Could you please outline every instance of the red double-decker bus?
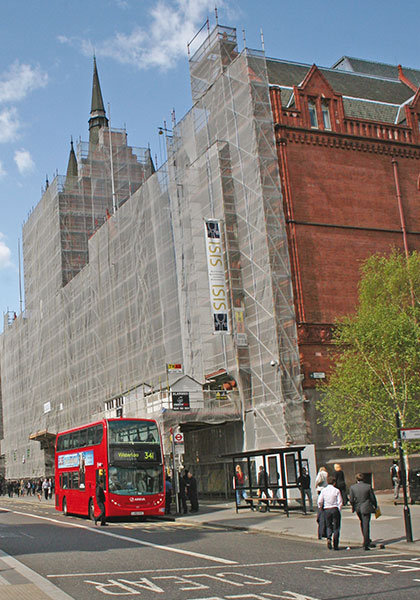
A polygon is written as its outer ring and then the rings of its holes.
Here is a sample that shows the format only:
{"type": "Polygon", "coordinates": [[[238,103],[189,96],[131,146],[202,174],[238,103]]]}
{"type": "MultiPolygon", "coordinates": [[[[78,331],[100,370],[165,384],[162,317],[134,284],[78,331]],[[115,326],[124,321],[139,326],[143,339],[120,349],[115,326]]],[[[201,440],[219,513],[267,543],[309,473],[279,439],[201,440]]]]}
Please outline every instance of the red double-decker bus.
{"type": "Polygon", "coordinates": [[[59,433],[56,439],[55,468],[55,507],[65,514],[74,514],[87,515],[92,519],[99,514],[95,496],[96,483],[103,479],[106,499],[105,507],[107,517],[118,516],[138,516],[159,515],[165,513],[164,476],[164,469],[161,439],[157,422],[152,420],[119,418],[117,419],[106,419],[59,433]]]}

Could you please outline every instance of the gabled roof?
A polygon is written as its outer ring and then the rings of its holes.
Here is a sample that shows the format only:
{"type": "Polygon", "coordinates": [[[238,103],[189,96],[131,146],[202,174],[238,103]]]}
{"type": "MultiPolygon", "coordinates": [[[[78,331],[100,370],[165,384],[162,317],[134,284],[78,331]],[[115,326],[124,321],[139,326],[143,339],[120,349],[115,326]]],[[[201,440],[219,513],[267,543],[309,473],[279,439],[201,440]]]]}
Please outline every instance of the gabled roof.
{"type": "MultiPolygon", "coordinates": [[[[413,95],[413,91],[397,79],[384,79],[372,76],[322,67],[318,67],[319,70],[332,87],[335,92],[344,96],[400,105],[413,95]]],[[[268,78],[270,84],[288,87],[297,86],[302,83],[312,66],[273,59],[267,59],[268,78]]],[[[396,66],[397,75],[398,70],[396,66]]]]}
{"type": "MultiPolygon", "coordinates": [[[[316,67],[335,92],[343,97],[345,113],[349,116],[393,123],[398,119],[399,110],[402,105],[413,98],[413,88],[399,79],[399,67],[344,57],[331,68],[316,67]]],[[[293,86],[301,86],[314,66],[277,59],[267,59],[267,68],[269,84],[282,88],[282,105],[287,106],[286,100],[293,86]]],[[[403,67],[403,73],[407,79],[416,85],[420,85],[420,71],[403,67]]]]}

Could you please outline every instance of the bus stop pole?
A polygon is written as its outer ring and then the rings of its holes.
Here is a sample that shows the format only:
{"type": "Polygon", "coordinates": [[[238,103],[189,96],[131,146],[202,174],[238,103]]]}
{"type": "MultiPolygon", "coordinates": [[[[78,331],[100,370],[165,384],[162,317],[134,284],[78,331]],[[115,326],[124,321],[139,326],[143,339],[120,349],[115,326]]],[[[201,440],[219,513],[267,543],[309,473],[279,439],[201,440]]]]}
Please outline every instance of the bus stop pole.
{"type": "Polygon", "coordinates": [[[172,453],[172,458],[173,486],[175,497],[176,509],[176,513],[180,513],[179,498],[179,475],[176,463],[175,452],[175,444],[174,435],[171,427],[170,433],[171,437],[172,453]]]}
{"type": "Polygon", "coordinates": [[[405,464],[403,450],[402,446],[401,429],[401,425],[399,413],[397,410],[396,414],[397,436],[399,455],[402,485],[403,489],[404,511],[404,518],[406,537],[406,542],[413,542],[413,535],[412,530],[410,510],[408,505],[407,488],[407,480],[405,464]]]}

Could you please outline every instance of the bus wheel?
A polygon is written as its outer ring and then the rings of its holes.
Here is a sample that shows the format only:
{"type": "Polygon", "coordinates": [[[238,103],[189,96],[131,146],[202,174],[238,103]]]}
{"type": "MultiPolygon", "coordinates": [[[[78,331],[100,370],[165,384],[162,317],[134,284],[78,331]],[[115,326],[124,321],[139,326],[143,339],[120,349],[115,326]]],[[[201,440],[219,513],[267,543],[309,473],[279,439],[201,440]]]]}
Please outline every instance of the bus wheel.
{"type": "Polygon", "coordinates": [[[67,516],[68,515],[67,502],[65,498],[63,500],[62,507],[62,511],[65,516],[67,516]]]}
{"type": "Polygon", "coordinates": [[[89,509],[88,515],[89,513],[89,518],[93,521],[95,520],[94,507],[94,505],[92,499],[90,499],[89,502],[89,509]]]}

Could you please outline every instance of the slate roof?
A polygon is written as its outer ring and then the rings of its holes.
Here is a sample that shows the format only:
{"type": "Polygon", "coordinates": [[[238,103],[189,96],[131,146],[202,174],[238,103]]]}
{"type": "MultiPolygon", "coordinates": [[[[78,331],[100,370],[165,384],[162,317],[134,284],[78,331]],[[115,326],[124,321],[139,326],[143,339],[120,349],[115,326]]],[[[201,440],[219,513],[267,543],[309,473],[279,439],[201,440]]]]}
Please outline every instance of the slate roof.
{"type": "MultiPolygon", "coordinates": [[[[344,57],[331,68],[317,67],[335,91],[343,96],[345,112],[350,117],[363,118],[393,123],[397,117],[399,107],[414,95],[413,90],[398,79],[398,68],[395,66],[344,57]],[[364,69],[363,71],[355,72],[355,69],[364,69]]],[[[267,59],[267,65],[268,77],[270,85],[277,85],[281,87],[291,87],[295,85],[300,85],[310,69],[311,65],[276,59],[267,59]]],[[[413,83],[420,82],[420,71],[403,68],[403,72],[413,83]]],[[[281,102],[285,105],[283,98],[283,93],[281,102]]]]}
{"type": "MultiPolygon", "coordinates": [[[[345,56],[344,56],[331,67],[335,69],[337,68],[355,72],[368,74],[380,77],[398,79],[398,66],[345,56]]],[[[418,70],[403,66],[402,68],[405,75],[412,83],[418,87],[420,84],[420,70],[418,70]]]]}
{"type": "Polygon", "coordinates": [[[399,106],[366,102],[362,100],[358,100],[343,98],[343,103],[345,115],[349,117],[360,118],[372,120],[383,121],[389,123],[394,123],[399,111],[399,106]]]}

